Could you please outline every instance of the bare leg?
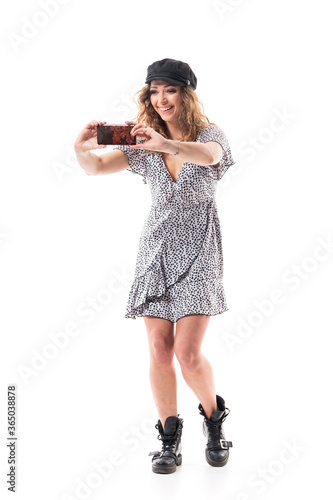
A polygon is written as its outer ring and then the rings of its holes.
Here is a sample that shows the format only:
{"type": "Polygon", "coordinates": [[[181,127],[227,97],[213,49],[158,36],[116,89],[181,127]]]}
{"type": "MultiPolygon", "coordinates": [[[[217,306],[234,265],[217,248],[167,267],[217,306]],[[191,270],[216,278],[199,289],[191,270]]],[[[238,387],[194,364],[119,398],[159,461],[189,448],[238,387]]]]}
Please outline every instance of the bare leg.
{"type": "Polygon", "coordinates": [[[143,316],[146,325],[150,352],[150,362],[149,377],[155,403],[164,429],[165,420],[169,416],[177,416],[177,384],[174,360],[174,324],[170,321],[160,318],[151,316],[143,316]]]}
{"type": "Polygon", "coordinates": [[[201,352],[201,344],[209,322],[210,316],[204,315],[188,315],[178,320],[176,324],[176,332],[174,344],[175,353],[180,365],[183,376],[187,384],[193,391],[202,405],[208,418],[217,409],[214,379],[212,368],[208,360],[201,352]]]}

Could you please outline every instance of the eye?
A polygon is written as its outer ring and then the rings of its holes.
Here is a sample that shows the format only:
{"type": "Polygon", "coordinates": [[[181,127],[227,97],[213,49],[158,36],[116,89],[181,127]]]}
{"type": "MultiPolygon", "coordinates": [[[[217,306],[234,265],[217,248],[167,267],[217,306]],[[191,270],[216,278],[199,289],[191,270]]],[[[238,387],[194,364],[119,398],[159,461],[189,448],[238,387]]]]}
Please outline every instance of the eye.
{"type": "MultiPolygon", "coordinates": [[[[175,93],[176,92],[175,89],[169,89],[168,92],[175,93]]],[[[154,91],[150,91],[150,94],[152,94],[156,93],[155,89],[154,91]]]]}

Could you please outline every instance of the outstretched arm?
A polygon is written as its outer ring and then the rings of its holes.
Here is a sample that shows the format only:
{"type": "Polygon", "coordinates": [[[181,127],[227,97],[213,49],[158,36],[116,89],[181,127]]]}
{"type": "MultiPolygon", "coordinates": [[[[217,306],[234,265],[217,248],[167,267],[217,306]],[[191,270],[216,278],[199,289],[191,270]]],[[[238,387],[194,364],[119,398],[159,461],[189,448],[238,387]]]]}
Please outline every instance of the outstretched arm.
{"type": "Polygon", "coordinates": [[[179,151],[179,157],[185,161],[191,163],[204,166],[219,164],[223,154],[222,146],[217,141],[207,141],[206,143],[194,142],[180,142],[173,140],[167,139],[157,132],[152,128],[139,123],[134,126],[131,132],[131,135],[146,138],[145,142],[138,145],[129,146],[132,149],[148,149],[154,151],[175,154],[179,151]]]}

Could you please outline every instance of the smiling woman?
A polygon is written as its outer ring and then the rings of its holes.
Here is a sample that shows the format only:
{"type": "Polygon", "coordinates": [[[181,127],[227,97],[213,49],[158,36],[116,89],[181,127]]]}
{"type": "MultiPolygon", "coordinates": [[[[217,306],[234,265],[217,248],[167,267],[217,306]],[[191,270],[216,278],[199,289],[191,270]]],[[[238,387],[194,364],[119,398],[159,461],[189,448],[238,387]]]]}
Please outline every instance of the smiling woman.
{"type": "MultiPolygon", "coordinates": [[[[93,173],[112,173],[124,169],[141,176],[144,183],[149,185],[152,199],[152,205],[141,231],[134,276],[127,301],[125,318],[143,317],[147,331],[150,356],[150,382],[160,418],[156,426],[163,444],[162,452],[152,452],[152,471],[159,473],[172,473],[182,463],[181,440],[183,421],[177,412],[177,389],[174,356],[178,358],[184,378],[200,402],[198,409],[204,417],[204,434],[207,439],[205,454],[208,465],[220,467],[227,463],[232,442],[225,440],[222,424],[229,412],[222,397],[215,393],[214,380],[211,365],[201,352],[201,344],[211,316],[220,314],[228,310],[223,281],[222,233],[215,198],[216,184],[234,162],[225,133],[205,116],[195,90],[198,81],[188,64],[174,59],[163,59],[148,66],[146,85],[139,91],[137,120],[125,122],[134,125],[131,132],[136,139],[136,145],[119,145],[110,153],[99,155],[99,163],[92,168],[93,173]]],[[[86,151],[93,135],[86,132],[88,139],[77,138],[77,148],[86,151]]],[[[93,158],[82,159],[79,154],[77,159],[87,167],[93,158]]]]}

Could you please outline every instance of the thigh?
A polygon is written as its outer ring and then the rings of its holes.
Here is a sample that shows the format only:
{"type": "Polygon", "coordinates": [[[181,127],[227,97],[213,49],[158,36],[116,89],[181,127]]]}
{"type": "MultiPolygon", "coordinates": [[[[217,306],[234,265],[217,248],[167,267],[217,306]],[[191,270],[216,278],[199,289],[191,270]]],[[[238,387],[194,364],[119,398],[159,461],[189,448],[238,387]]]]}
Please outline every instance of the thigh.
{"type": "Polygon", "coordinates": [[[162,318],[151,316],[143,316],[147,331],[149,346],[150,350],[153,348],[164,348],[167,350],[173,350],[174,340],[174,323],[168,320],[162,318]]]}
{"type": "Polygon", "coordinates": [[[188,315],[183,317],[178,320],[176,324],[175,343],[175,349],[190,348],[192,352],[199,352],[201,348],[201,345],[209,323],[210,316],[206,315],[201,315],[188,315]]]}

